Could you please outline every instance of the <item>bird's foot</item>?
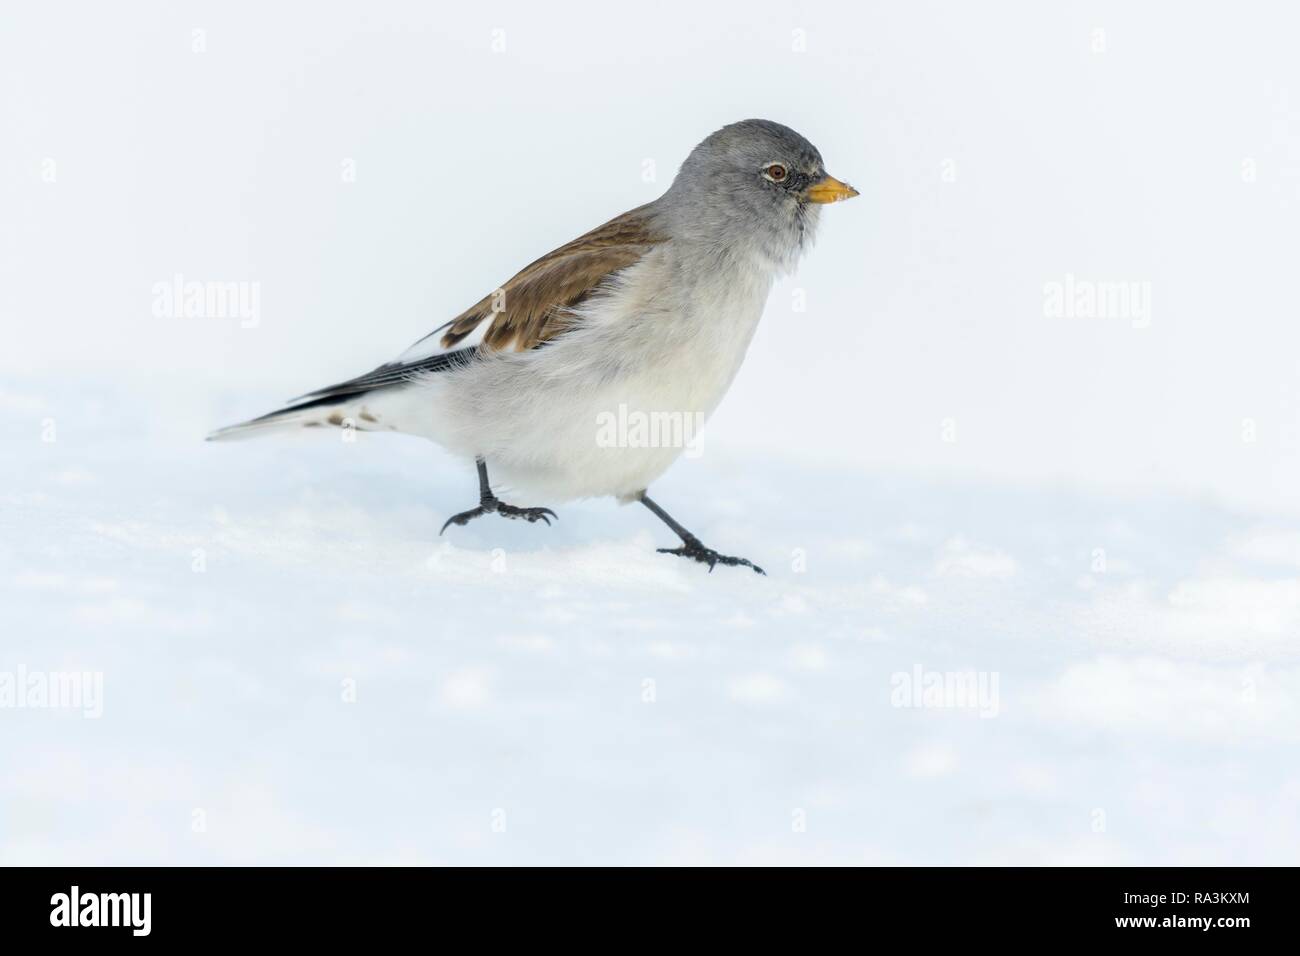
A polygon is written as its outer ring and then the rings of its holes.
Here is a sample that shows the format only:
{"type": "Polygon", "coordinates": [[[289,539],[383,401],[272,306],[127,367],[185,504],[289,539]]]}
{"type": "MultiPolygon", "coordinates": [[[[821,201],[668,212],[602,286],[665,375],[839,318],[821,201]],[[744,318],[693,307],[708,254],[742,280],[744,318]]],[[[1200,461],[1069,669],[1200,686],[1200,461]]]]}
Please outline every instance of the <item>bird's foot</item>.
{"type": "Polygon", "coordinates": [[[555,512],[548,508],[541,507],[531,508],[522,508],[498,502],[497,513],[507,518],[521,518],[531,523],[541,520],[549,526],[550,522],[549,518],[559,519],[555,512]]]}
{"type": "Polygon", "coordinates": [[[478,507],[452,516],[444,524],[440,530],[440,535],[446,531],[447,527],[454,524],[463,526],[473,519],[491,513],[496,510],[495,502],[485,502],[478,507]]]}
{"type": "Polygon", "coordinates": [[[475,518],[494,512],[506,518],[522,518],[531,523],[541,520],[550,525],[547,515],[558,520],[558,516],[549,508],[519,508],[492,498],[483,500],[477,508],[454,515],[446,521],[440,531],[440,535],[452,524],[463,526],[475,518]]]}
{"type": "Polygon", "coordinates": [[[676,555],[692,559],[709,565],[710,574],[718,563],[728,566],[744,566],[750,568],[760,575],[765,575],[766,571],[744,558],[724,555],[704,546],[698,539],[691,536],[685,540],[682,546],[674,549],[666,548],[658,548],[657,552],[676,555]]]}

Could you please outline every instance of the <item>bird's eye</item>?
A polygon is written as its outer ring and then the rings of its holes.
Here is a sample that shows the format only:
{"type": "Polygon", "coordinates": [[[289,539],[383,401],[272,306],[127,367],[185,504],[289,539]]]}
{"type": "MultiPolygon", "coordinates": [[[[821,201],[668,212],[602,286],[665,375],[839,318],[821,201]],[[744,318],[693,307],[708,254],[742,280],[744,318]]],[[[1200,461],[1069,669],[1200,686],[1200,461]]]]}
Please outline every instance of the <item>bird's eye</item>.
{"type": "Polygon", "coordinates": [[[774,182],[779,183],[784,181],[788,176],[788,170],[783,164],[775,163],[767,166],[764,170],[765,177],[774,182]]]}

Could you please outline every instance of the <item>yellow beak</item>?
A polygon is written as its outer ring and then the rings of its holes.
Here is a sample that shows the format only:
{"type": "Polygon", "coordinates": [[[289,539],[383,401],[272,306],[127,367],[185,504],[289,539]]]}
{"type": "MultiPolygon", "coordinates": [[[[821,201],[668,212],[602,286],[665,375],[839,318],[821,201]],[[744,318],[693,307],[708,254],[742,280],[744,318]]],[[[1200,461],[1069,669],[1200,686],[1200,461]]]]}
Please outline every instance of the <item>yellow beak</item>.
{"type": "Polygon", "coordinates": [[[859,195],[858,191],[849,185],[831,176],[827,175],[822,179],[808,187],[804,195],[809,201],[820,204],[831,203],[852,198],[859,195]]]}

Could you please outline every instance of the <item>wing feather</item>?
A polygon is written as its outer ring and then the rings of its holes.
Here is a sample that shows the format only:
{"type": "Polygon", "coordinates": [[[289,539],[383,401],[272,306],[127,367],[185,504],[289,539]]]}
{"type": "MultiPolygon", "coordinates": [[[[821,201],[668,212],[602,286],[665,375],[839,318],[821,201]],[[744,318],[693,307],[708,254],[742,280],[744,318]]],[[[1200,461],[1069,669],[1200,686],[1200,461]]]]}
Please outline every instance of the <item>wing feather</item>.
{"type": "Polygon", "coordinates": [[[561,334],[581,319],[572,310],[600,289],[607,279],[638,261],[665,238],[653,228],[649,205],[631,210],[529,264],[498,289],[411,346],[398,359],[351,380],[312,392],[296,400],[320,404],[335,398],[342,399],[403,382],[420,373],[439,371],[469,362],[483,350],[531,350],[561,334]]]}
{"type": "Polygon", "coordinates": [[[490,321],[482,341],[490,349],[530,350],[565,330],[573,319],[570,310],[592,294],[611,275],[637,262],[655,245],[664,240],[650,228],[646,206],[627,212],[528,265],[501,287],[452,320],[439,340],[443,348],[455,347],[486,320],[490,321]]]}

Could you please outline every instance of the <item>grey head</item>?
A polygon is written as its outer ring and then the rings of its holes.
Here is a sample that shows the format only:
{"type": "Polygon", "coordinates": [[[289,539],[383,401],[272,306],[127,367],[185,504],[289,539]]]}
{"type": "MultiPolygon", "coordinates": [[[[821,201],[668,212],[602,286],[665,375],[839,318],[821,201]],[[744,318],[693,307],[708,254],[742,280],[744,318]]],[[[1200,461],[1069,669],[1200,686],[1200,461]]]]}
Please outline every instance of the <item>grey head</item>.
{"type": "Polygon", "coordinates": [[[820,152],[805,137],[780,123],[752,118],[729,125],[708,136],[687,157],[668,192],[656,203],[672,237],[698,243],[715,253],[759,256],[779,271],[789,271],[813,239],[821,205],[858,196],[857,190],[827,174],[820,152]]]}

